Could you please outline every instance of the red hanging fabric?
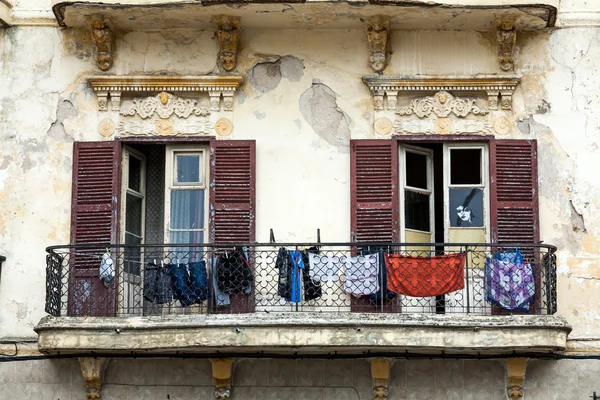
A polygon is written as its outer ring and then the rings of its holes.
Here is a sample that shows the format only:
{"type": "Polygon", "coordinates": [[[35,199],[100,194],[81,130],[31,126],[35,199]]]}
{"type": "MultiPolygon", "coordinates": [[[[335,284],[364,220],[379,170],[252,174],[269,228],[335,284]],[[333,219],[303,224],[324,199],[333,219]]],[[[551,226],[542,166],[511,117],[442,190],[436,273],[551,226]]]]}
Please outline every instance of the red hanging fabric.
{"type": "Polygon", "coordinates": [[[385,258],[387,271],[387,287],[391,291],[414,297],[426,297],[444,295],[464,288],[464,272],[465,252],[453,254],[429,257],[421,257],[386,254],[385,258]]]}

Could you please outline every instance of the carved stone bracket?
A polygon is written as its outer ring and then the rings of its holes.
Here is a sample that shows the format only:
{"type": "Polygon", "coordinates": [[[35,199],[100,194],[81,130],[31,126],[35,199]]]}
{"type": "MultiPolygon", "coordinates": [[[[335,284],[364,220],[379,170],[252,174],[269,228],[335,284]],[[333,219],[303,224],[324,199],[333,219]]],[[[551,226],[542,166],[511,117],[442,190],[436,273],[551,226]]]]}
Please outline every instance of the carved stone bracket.
{"type": "Polygon", "coordinates": [[[499,106],[504,110],[512,110],[512,95],[520,81],[520,77],[510,76],[444,77],[436,76],[424,77],[368,75],[363,77],[363,81],[368,85],[372,95],[375,111],[395,110],[397,106],[398,94],[412,92],[427,92],[434,93],[442,91],[453,92],[479,92],[486,94],[489,110],[497,110],[499,106]]]}
{"type": "Polygon", "coordinates": [[[516,29],[514,24],[505,22],[497,29],[498,51],[498,60],[503,71],[510,71],[514,70],[514,65],[515,57],[514,52],[516,40],[516,29]]]}
{"type": "Polygon", "coordinates": [[[101,391],[103,375],[106,368],[108,359],[106,358],[98,358],[87,357],[83,358],[78,358],[85,383],[86,389],[86,396],[87,400],[101,400],[101,391]]]}
{"type": "Polygon", "coordinates": [[[241,85],[243,78],[239,76],[96,76],[89,79],[90,84],[97,95],[99,111],[108,111],[108,102],[110,98],[112,111],[120,111],[121,95],[128,94],[171,92],[190,93],[207,93],[210,97],[210,105],[211,111],[220,111],[223,103],[223,111],[229,112],[233,111],[233,98],[237,88],[241,85]]]}
{"type": "Polygon", "coordinates": [[[215,385],[215,398],[218,400],[226,400],[231,398],[231,372],[234,359],[232,358],[215,358],[211,360],[213,377],[215,385]]]}
{"type": "Polygon", "coordinates": [[[523,384],[525,376],[526,366],[528,358],[509,358],[506,360],[507,376],[507,393],[510,400],[521,400],[523,397],[523,384]]]}
{"type": "Polygon", "coordinates": [[[388,396],[388,387],[390,371],[390,363],[389,359],[379,358],[371,359],[371,372],[373,384],[373,396],[374,400],[386,400],[388,396]]]}
{"type": "Polygon", "coordinates": [[[110,69],[113,63],[113,34],[109,27],[106,19],[99,15],[93,15],[91,19],[92,38],[96,49],[96,54],[95,58],[97,65],[102,71],[106,71],[110,69]]]}
{"type": "Polygon", "coordinates": [[[370,54],[369,59],[370,65],[374,72],[378,73],[382,73],[387,66],[389,55],[390,22],[388,17],[382,16],[374,16],[366,20],[367,30],[367,36],[370,54]]]}
{"type": "Polygon", "coordinates": [[[229,71],[233,70],[235,66],[237,57],[238,34],[240,23],[240,18],[224,15],[221,15],[213,17],[212,21],[217,27],[217,38],[220,46],[219,61],[220,64],[224,70],[229,71]]]}

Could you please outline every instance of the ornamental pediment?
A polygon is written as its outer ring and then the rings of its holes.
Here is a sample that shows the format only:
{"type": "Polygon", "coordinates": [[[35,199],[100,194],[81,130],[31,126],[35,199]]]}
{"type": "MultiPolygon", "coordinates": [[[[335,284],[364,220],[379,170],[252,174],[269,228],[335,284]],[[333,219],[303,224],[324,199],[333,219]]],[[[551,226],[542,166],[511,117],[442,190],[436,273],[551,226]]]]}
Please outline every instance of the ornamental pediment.
{"type": "Polygon", "coordinates": [[[89,82],[97,96],[99,113],[106,117],[99,123],[99,133],[105,137],[110,137],[116,133],[119,136],[158,136],[177,135],[188,136],[216,134],[220,136],[230,135],[233,128],[232,119],[235,92],[242,82],[242,78],[237,76],[99,76],[90,78],[89,82]]]}
{"type": "Polygon", "coordinates": [[[379,76],[366,76],[362,79],[369,87],[372,97],[375,114],[374,123],[374,131],[380,135],[433,134],[477,134],[488,135],[494,133],[505,135],[512,131],[513,125],[509,118],[512,114],[512,104],[513,94],[521,78],[512,76],[444,77],[379,76]]]}

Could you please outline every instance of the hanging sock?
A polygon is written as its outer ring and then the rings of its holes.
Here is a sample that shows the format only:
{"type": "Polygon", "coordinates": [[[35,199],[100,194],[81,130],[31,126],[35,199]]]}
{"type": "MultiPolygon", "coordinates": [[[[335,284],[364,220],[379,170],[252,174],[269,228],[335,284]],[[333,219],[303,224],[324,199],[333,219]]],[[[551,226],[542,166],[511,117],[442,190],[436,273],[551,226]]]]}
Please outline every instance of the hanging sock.
{"type": "Polygon", "coordinates": [[[459,290],[464,288],[464,274],[465,252],[461,253],[427,257],[417,257],[389,254],[385,255],[387,271],[387,286],[391,291],[413,297],[424,297],[439,296],[459,290]]]}

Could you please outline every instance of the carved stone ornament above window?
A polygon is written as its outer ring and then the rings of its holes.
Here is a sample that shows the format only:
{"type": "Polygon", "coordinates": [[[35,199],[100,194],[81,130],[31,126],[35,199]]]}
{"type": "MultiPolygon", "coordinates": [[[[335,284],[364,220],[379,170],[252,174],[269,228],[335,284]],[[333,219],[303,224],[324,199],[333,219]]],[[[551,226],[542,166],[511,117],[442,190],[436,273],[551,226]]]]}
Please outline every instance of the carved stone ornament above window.
{"type": "Polygon", "coordinates": [[[457,117],[463,118],[471,113],[475,115],[485,115],[489,113],[487,109],[477,106],[477,99],[461,98],[455,97],[451,94],[445,91],[441,91],[432,96],[412,100],[409,106],[398,109],[396,113],[401,116],[414,114],[420,118],[424,118],[429,117],[432,113],[441,118],[446,117],[452,114],[457,117]]]}
{"type": "Polygon", "coordinates": [[[484,94],[488,102],[487,109],[492,110],[512,110],[512,95],[521,79],[517,76],[486,76],[464,77],[422,76],[394,76],[371,75],[363,77],[363,81],[368,85],[372,95],[375,111],[396,111],[399,93],[414,92],[432,93],[443,92],[478,92],[484,94]]]}
{"type": "Polygon", "coordinates": [[[134,99],[132,106],[120,112],[123,115],[133,116],[138,115],[143,119],[146,119],[155,115],[155,114],[164,119],[171,117],[174,113],[178,118],[187,118],[191,115],[206,117],[211,113],[205,108],[199,106],[197,101],[192,99],[186,99],[170,95],[166,92],[162,92],[156,96],[140,99],[134,99]]]}
{"type": "MultiPolygon", "coordinates": [[[[94,76],[88,80],[97,96],[99,111],[108,111],[108,105],[109,99],[112,111],[120,111],[121,97],[129,94],[137,96],[142,93],[159,93],[164,92],[199,93],[208,94],[210,102],[210,111],[217,112],[222,111],[229,112],[233,111],[233,98],[237,89],[244,79],[240,76],[94,76]]],[[[185,111],[189,100],[180,99],[176,105],[172,104],[174,113],[180,113],[185,111]]],[[[154,99],[144,104],[149,107],[152,103],[159,108],[154,99]]],[[[171,100],[167,99],[166,107],[171,100]]],[[[141,112],[146,113],[147,109],[141,112]]],[[[159,95],[158,100],[161,100],[159,95]]]]}

